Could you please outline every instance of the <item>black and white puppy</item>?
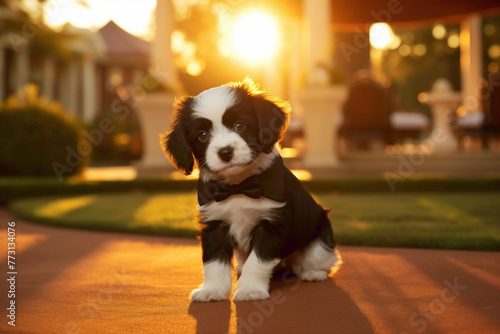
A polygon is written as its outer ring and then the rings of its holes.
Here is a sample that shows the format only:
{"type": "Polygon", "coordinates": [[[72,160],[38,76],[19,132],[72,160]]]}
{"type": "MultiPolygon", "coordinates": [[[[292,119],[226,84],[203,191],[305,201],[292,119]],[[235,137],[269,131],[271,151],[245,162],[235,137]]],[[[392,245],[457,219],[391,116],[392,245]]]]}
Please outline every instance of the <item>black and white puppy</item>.
{"type": "Polygon", "coordinates": [[[162,137],[162,146],[166,155],[176,168],[187,175],[191,173],[196,163],[200,171],[198,184],[199,218],[202,227],[201,237],[204,283],[190,294],[191,301],[207,302],[227,299],[232,290],[232,260],[234,252],[237,262],[237,273],[241,274],[232,300],[258,300],[269,298],[269,282],[274,270],[281,263],[291,263],[292,270],[300,279],[308,281],[322,281],[327,279],[329,273],[340,264],[327,211],[316,202],[299,181],[285,166],[276,146],[285,132],[289,118],[289,104],[263,91],[249,78],[242,82],[229,84],[207,90],[194,97],[187,97],[176,101],[171,127],[162,137]]]}

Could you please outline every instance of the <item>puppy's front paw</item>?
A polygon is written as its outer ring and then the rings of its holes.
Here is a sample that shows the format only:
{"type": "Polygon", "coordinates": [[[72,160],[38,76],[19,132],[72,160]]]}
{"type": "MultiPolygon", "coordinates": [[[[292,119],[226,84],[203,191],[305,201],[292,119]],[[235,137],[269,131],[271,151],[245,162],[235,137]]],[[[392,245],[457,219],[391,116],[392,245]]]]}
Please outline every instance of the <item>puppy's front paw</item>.
{"type": "Polygon", "coordinates": [[[253,290],[240,288],[235,291],[233,298],[233,301],[246,301],[259,300],[268,299],[270,296],[268,291],[264,289],[253,290]]]}
{"type": "Polygon", "coordinates": [[[227,300],[228,296],[222,292],[216,289],[199,288],[194,290],[190,293],[190,297],[191,301],[196,302],[203,302],[216,301],[227,300]]]}

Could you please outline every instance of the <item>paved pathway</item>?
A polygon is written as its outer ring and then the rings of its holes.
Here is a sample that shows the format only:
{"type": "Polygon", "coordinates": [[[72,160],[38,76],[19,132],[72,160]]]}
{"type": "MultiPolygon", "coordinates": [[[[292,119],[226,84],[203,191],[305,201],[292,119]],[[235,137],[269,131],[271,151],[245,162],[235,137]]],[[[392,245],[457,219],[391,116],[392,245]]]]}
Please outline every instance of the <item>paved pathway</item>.
{"type": "Polygon", "coordinates": [[[7,325],[8,286],[5,278],[0,281],[0,332],[42,333],[316,333],[500,333],[500,253],[351,247],[340,247],[345,263],[334,279],[320,283],[302,283],[287,275],[272,281],[272,299],[259,302],[244,302],[190,303],[188,297],[191,290],[201,282],[201,254],[197,241],[169,238],[61,229],[27,223],[14,218],[6,210],[0,210],[1,269],[7,277],[6,248],[7,235],[6,222],[16,221],[16,258],[17,274],[15,283],[16,327],[7,325]]]}

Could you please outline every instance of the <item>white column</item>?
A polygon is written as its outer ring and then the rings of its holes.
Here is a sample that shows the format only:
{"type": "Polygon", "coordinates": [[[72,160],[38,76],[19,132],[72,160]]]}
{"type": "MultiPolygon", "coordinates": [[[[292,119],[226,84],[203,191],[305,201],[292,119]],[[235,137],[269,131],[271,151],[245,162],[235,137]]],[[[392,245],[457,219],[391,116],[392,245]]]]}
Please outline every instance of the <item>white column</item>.
{"type": "Polygon", "coordinates": [[[171,37],[173,29],[173,6],[171,0],[157,0],[156,11],[156,27],[155,38],[152,47],[152,54],[151,65],[154,74],[158,80],[174,87],[178,87],[178,78],[174,63],[174,59],[171,47],[171,37]]]}
{"type": "Polygon", "coordinates": [[[73,114],[73,115],[77,117],[79,116],[78,99],[78,94],[79,72],[79,65],[77,61],[74,60],[69,62],[68,69],[68,82],[69,86],[68,103],[69,112],[73,114]]]}
{"type": "MultiPolygon", "coordinates": [[[[148,175],[154,171],[162,173],[173,171],[173,167],[168,162],[162,151],[159,141],[159,134],[165,132],[168,128],[170,124],[170,120],[173,110],[174,94],[165,92],[147,92],[145,98],[139,102],[137,109],[140,120],[143,143],[143,155],[141,160],[135,165],[140,176],[148,175]]],[[[174,58],[171,48],[171,36],[173,29],[173,11],[172,0],[157,0],[156,13],[156,30],[154,42],[152,46],[151,65],[152,73],[160,83],[163,83],[176,89],[180,88],[174,62],[174,58]]]]}
{"type": "Polygon", "coordinates": [[[308,73],[311,73],[317,63],[322,63],[331,65],[332,45],[332,35],[330,30],[331,20],[331,11],[330,0],[304,0],[304,9],[306,21],[305,26],[306,33],[305,33],[308,52],[308,73]]]}
{"type": "Polygon", "coordinates": [[[317,68],[318,63],[328,66],[332,66],[332,49],[333,41],[331,29],[331,9],[330,0],[303,0],[305,19],[304,39],[306,53],[307,65],[307,87],[298,92],[297,96],[303,109],[303,118],[307,150],[303,162],[305,168],[329,168],[338,166],[340,162],[336,151],[337,143],[338,117],[341,113],[342,107],[347,96],[347,88],[343,86],[331,86],[328,70],[317,68]]]}
{"type": "Polygon", "coordinates": [[[70,114],[78,118],[78,64],[74,60],[70,60],[66,65],[63,70],[62,81],[60,85],[60,90],[59,95],[61,104],[64,109],[70,114]]]}
{"type": "Polygon", "coordinates": [[[482,64],[481,25],[482,21],[479,15],[475,14],[470,16],[460,24],[460,58],[462,95],[463,103],[467,111],[477,111],[481,109],[480,96],[481,98],[482,64]]]}
{"type": "Polygon", "coordinates": [[[15,88],[16,86],[16,91],[22,90],[29,81],[29,52],[27,47],[21,47],[16,54],[15,69],[15,75],[14,79],[16,83],[15,88]]]}
{"type": "Polygon", "coordinates": [[[61,105],[61,107],[67,111],[69,111],[67,107],[68,83],[67,66],[69,66],[65,63],[60,66],[60,67],[57,79],[60,81],[58,85],[58,92],[57,94],[59,102],[61,105]]]}
{"type": "Polygon", "coordinates": [[[0,46],[0,102],[2,102],[7,98],[4,95],[5,90],[6,86],[6,82],[4,81],[6,69],[5,68],[5,63],[6,59],[5,54],[5,48],[2,46],[0,46]]]}
{"type": "Polygon", "coordinates": [[[90,122],[94,120],[96,113],[97,106],[96,101],[97,80],[96,79],[96,70],[94,62],[92,58],[87,56],[83,59],[82,68],[82,87],[83,97],[82,101],[83,105],[83,122],[90,122]]]}
{"type": "Polygon", "coordinates": [[[47,99],[48,101],[52,101],[54,98],[54,88],[55,76],[56,72],[54,58],[49,56],[44,59],[43,71],[44,75],[42,81],[43,79],[41,90],[41,95],[47,99]]]}
{"type": "Polygon", "coordinates": [[[337,144],[338,118],[341,113],[343,105],[347,97],[347,87],[343,86],[316,86],[299,92],[298,97],[304,110],[304,125],[305,135],[307,142],[307,149],[303,163],[305,168],[321,168],[334,167],[338,166],[340,162],[337,153],[337,144]]]}
{"type": "Polygon", "coordinates": [[[172,106],[175,97],[173,93],[167,93],[149,92],[138,104],[137,111],[139,116],[143,141],[143,155],[141,160],[136,165],[139,175],[148,175],[148,170],[153,170],[158,169],[158,172],[165,173],[173,172],[174,168],[169,163],[162,150],[160,144],[159,134],[164,132],[169,128],[171,115],[173,110],[172,106]]]}

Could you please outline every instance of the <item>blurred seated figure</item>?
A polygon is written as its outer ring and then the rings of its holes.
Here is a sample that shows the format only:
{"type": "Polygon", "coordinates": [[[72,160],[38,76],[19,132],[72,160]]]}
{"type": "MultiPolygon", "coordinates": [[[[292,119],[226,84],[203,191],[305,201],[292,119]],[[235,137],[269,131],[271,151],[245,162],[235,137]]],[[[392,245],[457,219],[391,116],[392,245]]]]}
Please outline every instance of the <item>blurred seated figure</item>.
{"type": "Polygon", "coordinates": [[[369,149],[371,143],[376,140],[381,141],[386,145],[392,144],[392,136],[393,128],[391,125],[391,115],[394,110],[394,102],[393,95],[390,89],[390,82],[388,79],[376,81],[367,71],[363,71],[358,74],[358,78],[350,85],[348,97],[343,110],[343,123],[339,130],[339,137],[345,141],[348,148],[361,149],[369,149]]]}
{"type": "Polygon", "coordinates": [[[465,107],[459,107],[451,119],[452,123],[456,125],[454,128],[454,132],[457,138],[458,144],[458,148],[462,150],[485,145],[483,135],[483,127],[485,115],[483,112],[471,112],[461,115],[465,107]]]}
{"type": "Polygon", "coordinates": [[[482,149],[490,149],[493,141],[500,139],[500,75],[498,74],[489,80],[488,85],[485,85],[482,90],[482,97],[481,101],[482,105],[482,113],[467,113],[463,116],[458,118],[457,123],[457,130],[456,132],[460,149],[466,149],[466,138],[469,139],[480,138],[482,149]]]}
{"type": "Polygon", "coordinates": [[[483,148],[490,148],[491,141],[494,139],[498,139],[500,135],[500,75],[498,74],[490,81],[489,85],[491,86],[487,87],[489,94],[484,94],[489,98],[485,99],[484,108],[484,122],[482,126],[482,136],[483,148]]]}

